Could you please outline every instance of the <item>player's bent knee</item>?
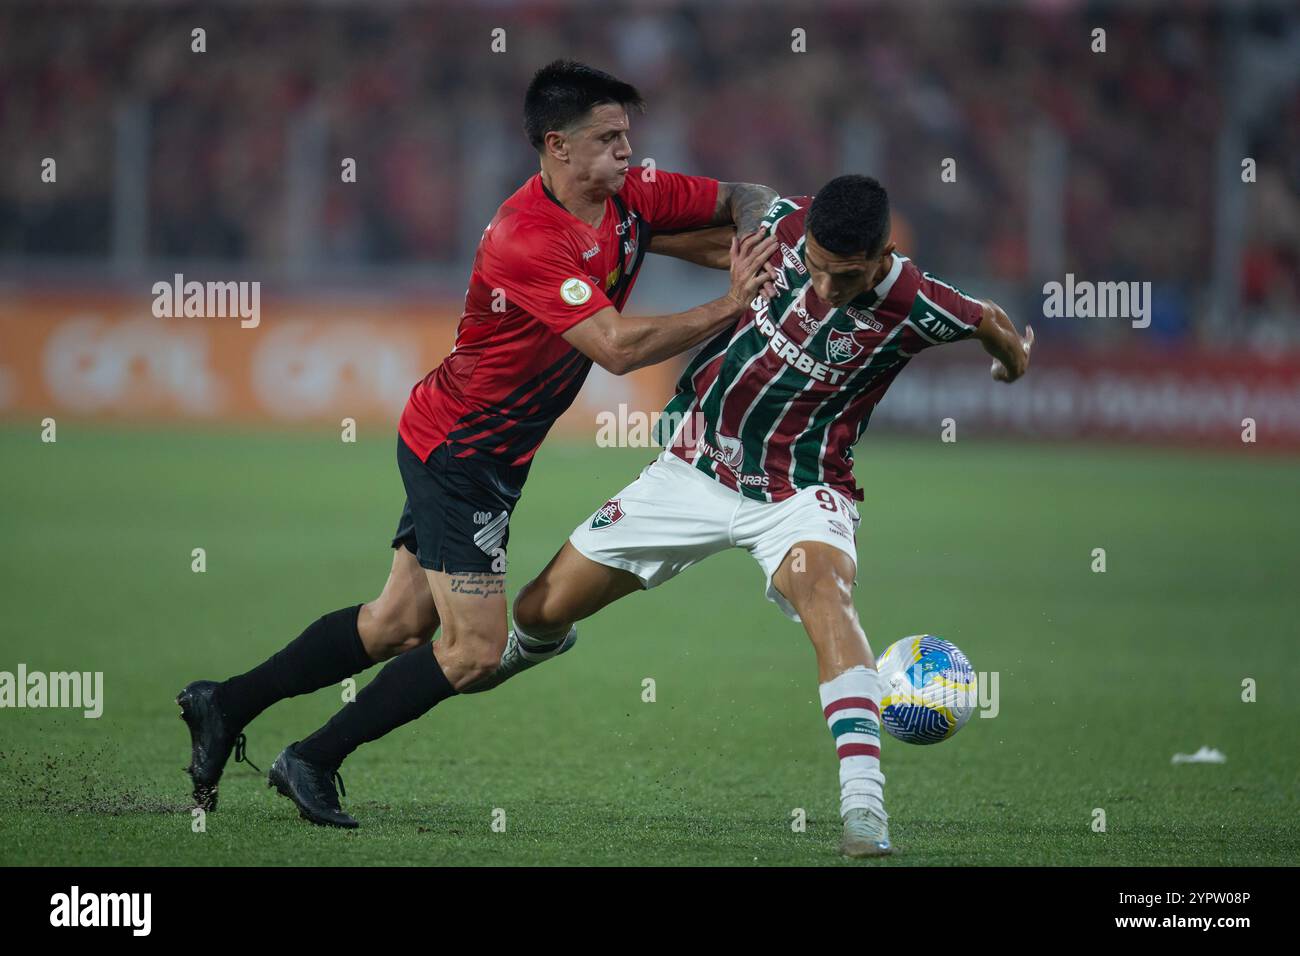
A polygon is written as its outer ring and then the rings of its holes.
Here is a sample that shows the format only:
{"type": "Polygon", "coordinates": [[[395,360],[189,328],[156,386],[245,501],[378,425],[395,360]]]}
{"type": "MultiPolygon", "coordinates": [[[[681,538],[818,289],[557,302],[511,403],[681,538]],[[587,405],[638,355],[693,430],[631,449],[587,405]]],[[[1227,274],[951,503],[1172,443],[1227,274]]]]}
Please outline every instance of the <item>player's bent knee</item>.
{"type": "Polygon", "coordinates": [[[469,683],[489,676],[498,669],[505,646],[505,639],[503,634],[500,639],[485,639],[481,637],[473,639],[462,638],[458,641],[449,642],[445,650],[456,662],[458,671],[464,675],[460,683],[469,683]]]}
{"type": "Polygon", "coordinates": [[[358,621],[358,630],[367,651],[374,660],[385,660],[425,643],[431,638],[438,624],[436,615],[421,614],[418,609],[397,606],[394,602],[379,599],[363,606],[358,621]]]}
{"type": "Polygon", "coordinates": [[[828,560],[815,558],[804,567],[795,571],[790,563],[783,566],[776,582],[778,588],[804,617],[819,613],[841,612],[856,616],[853,598],[854,579],[851,568],[844,568],[837,555],[828,560]]]}
{"type": "Polygon", "coordinates": [[[442,621],[442,632],[439,641],[443,653],[455,659],[460,667],[471,669],[486,669],[489,673],[496,669],[506,645],[507,633],[504,617],[497,619],[494,615],[489,618],[463,616],[442,621]]]}
{"type": "Polygon", "coordinates": [[[500,655],[494,657],[487,657],[475,658],[465,669],[462,685],[472,683],[490,676],[496,671],[501,662],[500,655]]]}
{"type": "Polygon", "coordinates": [[[791,602],[799,612],[801,617],[808,620],[828,617],[853,622],[857,622],[857,614],[852,595],[852,581],[846,582],[841,579],[829,578],[810,583],[799,599],[791,602]]]}
{"type": "Polygon", "coordinates": [[[853,606],[852,595],[853,581],[842,577],[838,573],[832,572],[817,577],[807,583],[806,590],[807,599],[816,605],[831,607],[853,606]]]}
{"type": "Polygon", "coordinates": [[[421,631],[409,632],[390,646],[393,652],[392,657],[427,643],[433,635],[433,629],[421,631]]]}

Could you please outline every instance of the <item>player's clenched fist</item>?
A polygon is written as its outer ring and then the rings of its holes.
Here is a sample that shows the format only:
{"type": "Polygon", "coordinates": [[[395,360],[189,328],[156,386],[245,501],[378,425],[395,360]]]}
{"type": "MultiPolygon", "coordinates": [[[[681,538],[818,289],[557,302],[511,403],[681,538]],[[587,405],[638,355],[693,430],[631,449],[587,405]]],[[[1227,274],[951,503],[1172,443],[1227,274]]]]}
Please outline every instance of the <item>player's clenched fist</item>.
{"type": "Polygon", "coordinates": [[[1019,338],[1019,344],[1022,356],[1019,362],[1013,361],[1010,366],[997,359],[992,363],[991,374],[996,381],[1010,383],[1022,376],[1027,370],[1032,345],[1034,340],[1034,333],[1032,327],[1027,325],[1025,337],[1019,338]]]}
{"type": "Polygon", "coordinates": [[[741,311],[746,309],[760,291],[769,298],[775,295],[775,286],[771,283],[777,273],[766,260],[777,250],[778,242],[774,237],[764,235],[763,230],[758,229],[741,240],[733,236],[731,243],[731,287],[728,294],[741,311]]]}
{"type": "Polygon", "coordinates": [[[1024,375],[1028,367],[1030,352],[1034,339],[1032,327],[1026,325],[1026,335],[1022,338],[1004,311],[995,303],[985,300],[981,302],[983,315],[974,334],[994,360],[991,366],[991,374],[994,380],[1006,383],[1014,382],[1024,375]]]}

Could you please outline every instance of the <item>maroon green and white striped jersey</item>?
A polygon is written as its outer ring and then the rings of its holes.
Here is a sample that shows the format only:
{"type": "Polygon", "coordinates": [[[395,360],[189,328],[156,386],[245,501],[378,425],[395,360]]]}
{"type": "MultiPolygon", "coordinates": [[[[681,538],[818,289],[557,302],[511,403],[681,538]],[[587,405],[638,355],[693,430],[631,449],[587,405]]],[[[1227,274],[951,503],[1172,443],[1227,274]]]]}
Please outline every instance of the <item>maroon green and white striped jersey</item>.
{"type": "Polygon", "coordinates": [[[778,501],[810,486],[829,486],[861,501],[852,471],[852,446],[859,440],[875,406],[907,362],[924,348],[968,338],[982,319],[982,303],[919,268],[896,252],[885,280],[842,307],[834,308],[817,297],[804,259],[805,219],[811,196],[777,199],[763,221],[781,243],[770,261],[777,271],[775,296],[770,303],[758,296],[733,328],[710,340],[687,366],[660,421],[660,440],[667,450],[731,488],[757,500],[778,501]]]}

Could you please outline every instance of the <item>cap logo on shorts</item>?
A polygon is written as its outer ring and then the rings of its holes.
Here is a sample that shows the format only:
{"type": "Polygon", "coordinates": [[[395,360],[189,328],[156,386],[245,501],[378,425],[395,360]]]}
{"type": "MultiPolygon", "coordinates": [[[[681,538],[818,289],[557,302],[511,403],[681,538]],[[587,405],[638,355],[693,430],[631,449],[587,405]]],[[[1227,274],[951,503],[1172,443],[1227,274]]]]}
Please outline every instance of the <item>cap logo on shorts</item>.
{"type": "Polygon", "coordinates": [[[588,301],[592,293],[591,286],[581,278],[571,277],[563,282],[560,289],[561,298],[568,304],[572,306],[578,306],[588,301]]]}
{"type": "Polygon", "coordinates": [[[599,530],[610,526],[625,516],[619,499],[610,499],[594,515],[590,525],[591,530],[599,530]]]}
{"type": "MultiPolygon", "coordinates": [[[[499,515],[489,520],[474,536],[474,543],[486,554],[491,555],[500,545],[506,534],[510,515],[508,511],[502,511],[499,515]]],[[[475,516],[477,524],[478,512],[475,516]]]]}

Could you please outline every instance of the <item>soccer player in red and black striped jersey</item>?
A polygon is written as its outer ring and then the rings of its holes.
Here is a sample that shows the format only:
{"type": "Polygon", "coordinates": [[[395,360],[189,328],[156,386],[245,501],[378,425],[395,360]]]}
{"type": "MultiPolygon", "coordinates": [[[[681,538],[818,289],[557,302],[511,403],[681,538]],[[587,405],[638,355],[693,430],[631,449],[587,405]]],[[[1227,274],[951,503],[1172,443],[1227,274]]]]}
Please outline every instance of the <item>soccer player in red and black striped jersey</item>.
{"type": "MultiPolygon", "coordinates": [[[[540,576],[518,593],[510,646],[547,647],[578,621],[631,592],[656,586],[710,555],[734,546],[753,554],[766,576],[766,596],[794,620],[802,622],[816,650],[821,701],[840,759],[842,851],[851,856],[875,856],[891,852],[880,767],[880,687],[875,662],[855,609],[857,502],[865,496],[854,480],[852,452],[875,406],[910,358],[926,348],[975,337],[994,358],[993,378],[1013,382],[1026,372],[1033,334],[1022,340],[1002,310],[918,269],[891,243],[888,199],[882,186],[866,176],[841,176],[816,194],[779,199],[763,221],[780,245],[772,254],[775,295],[755,297],[745,315],[703,347],[687,366],[661,423],[667,423],[663,454],[578,528],[540,576]]],[[[491,680],[499,684],[518,667],[509,657],[491,680]]],[[[728,260],[725,249],[714,241],[719,266],[728,260]]]]}
{"type": "MultiPolygon", "coordinates": [[[[232,749],[242,759],[242,729],[271,703],[339,682],[382,660],[393,660],[320,730],[285,749],[271,766],[270,780],[312,822],[345,827],[358,825],[340,807],[334,784],[340,762],[358,746],[416,718],[497,668],[507,644],[505,561],[510,521],[538,445],[578,393],[593,361],[617,375],[680,354],[733,325],[755,295],[775,293],[768,261],[776,241],[759,233],[759,221],[777,193],[767,187],[630,167],[629,111],[644,106],[635,88],[585,64],[557,60],[536,73],[525,96],[525,129],[540,158],[540,171],[504,202],[481,235],[453,352],[412,390],[398,427],[397,459],[408,497],[391,545],[396,551],[387,583],[378,599],[324,615],[281,651],[253,670],[220,683],[198,680],[177,697],[192,737],[191,775],[197,804],[214,808],[218,779],[232,749]],[[698,253],[682,231],[725,224],[745,238],[730,244],[732,282],[728,295],[679,314],[653,317],[622,316],[646,251],[693,259],[698,253]]],[[[548,648],[537,649],[526,665],[568,649],[576,635],[568,634],[548,648]]]]}

